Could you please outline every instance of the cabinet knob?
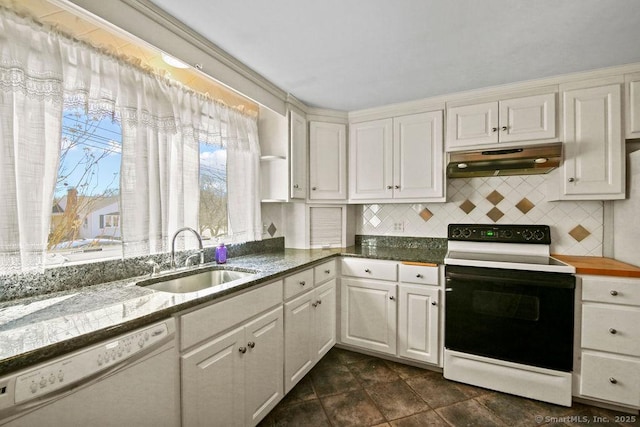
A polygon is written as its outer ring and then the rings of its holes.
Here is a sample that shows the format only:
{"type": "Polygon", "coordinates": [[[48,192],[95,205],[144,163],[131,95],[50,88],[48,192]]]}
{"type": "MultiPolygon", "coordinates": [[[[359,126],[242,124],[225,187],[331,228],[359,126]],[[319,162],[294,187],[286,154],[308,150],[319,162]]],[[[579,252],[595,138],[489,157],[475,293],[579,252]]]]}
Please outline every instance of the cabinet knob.
{"type": "Polygon", "coordinates": [[[617,335],[617,330],[613,328],[610,328],[609,331],[610,333],[615,335],[616,333],[617,335]]]}
{"type": "Polygon", "coordinates": [[[396,189],[400,189],[400,186],[399,185],[395,185],[394,188],[396,189]]]}
{"type": "Polygon", "coordinates": [[[492,127],[492,132],[497,132],[498,128],[496,127],[492,127]]]}
{"type": "Polygon", "coordinates": [[[298,283],[302,286],[305,286],[306,284],[306,282],[305,281],[301,281],[298,283]]]}
{"type": "Polygon", "coordinates": [[[245,347],[239,347],[238,351],[242,354],[245,354],[247,352],[247,348],[245,347]]]}
{"type": "Polygon", "coordinates": [[[312,304],[312,305],[315,309],[318,305],[318,302],[317,301],[313,303],[312,304]]]}
{"type": "Polygon", "coordinates": [[[387,189],[392,189],[393,187],[391,185],[387,185],[387,189]]]}
{"type": "Polygon", "coordinates": [[[316,191],[317,189],[317,187],[312,187],[312,191],[316,191]]]}
{"type": "Polygon", "coordinates": [[[416,278],[419,278],[420,279],[424,277],[422,274],[418,274],[417,273],[416,278]]]}
{"type": "Polygon", "coordinates": [[[364,273],[371,273],[371,271],[372,270],[368,269],[363,270],[366,272],[364,273]]]}
{"type": "Polygon", "coordinates": [[[619,295],[617,294],[619,293],[615,290],[611,290],[610,293],[610,295],[615,296],[619,295]]]}
{"type": "Polygon", "coordinates": [[[610,383],[615,384],[617,384],[617,379],[613,377],[610,377],[609,379],[610,383]]]}
{"type": "Polygon", "coordinates": [[[322,302],[321,300],[317,300],[316,302],[319,306],[322,302]]]}
{"type": "Polygon", "coordinates": [[[431,304],[432,306],[436,306],[437,304],[437,302],[436,301],[432,301],[431,304]]]}
{"type": "Polygon", "coordinates": [[[390,300],[395,301],[395,296],[390,296],[390,298],[389,296],[390,300]]]}
{"type": "Polygon", "coordinates": [[[506,126],[502,126],[501,130],[504,131],[505,131],[509,128],[506,126]]]}
{"type": "Polygon", "coordinates": [[[249,341],[251,342],[248,342],[247,346],[251,349],[253,349],[255,346],[255,342],[249,341]]]}
{"type": "Polygon", "coordinates": [[[572,177],[568,179],[568,182],[572,182],[571,183],[575,182],[575,178],[572,177]]]}
{"type": "Polygon", "coordinates": [[[293,187],[293,188],[298,189],[299,187],[299,185],[298,184],[294,184],[293,187]]]}
{"type": "Polygon", "coordinates": [[[328,269],[324,271],[326,275],[327,274],[330,274],[331,272],[332,271],[328,269]]]}

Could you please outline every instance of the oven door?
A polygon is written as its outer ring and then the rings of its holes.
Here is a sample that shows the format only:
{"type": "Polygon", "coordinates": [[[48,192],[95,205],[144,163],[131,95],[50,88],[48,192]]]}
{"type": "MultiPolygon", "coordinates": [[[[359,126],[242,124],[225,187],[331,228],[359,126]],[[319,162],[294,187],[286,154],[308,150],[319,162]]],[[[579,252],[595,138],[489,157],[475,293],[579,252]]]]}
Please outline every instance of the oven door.
{"type": "Polygon", "coordinates": [[[446,280],[445,345],[447,349],[518,363],[568,372],[572,370],[575,277],[571,274],[510,270],[446,265],[445,270],[446,280]]]}

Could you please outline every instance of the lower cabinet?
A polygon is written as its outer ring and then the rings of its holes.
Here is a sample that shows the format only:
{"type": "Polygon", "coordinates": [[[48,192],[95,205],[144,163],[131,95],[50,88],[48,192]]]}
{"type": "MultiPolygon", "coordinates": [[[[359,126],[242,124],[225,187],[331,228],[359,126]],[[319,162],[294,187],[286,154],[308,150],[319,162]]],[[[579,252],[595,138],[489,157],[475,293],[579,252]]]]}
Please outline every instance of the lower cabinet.
{"type": "Polygon", "coordinates": [[[420,285],[409,285],[400,283],[399,287],[398,308],[399,317],[398,322],[398,356],[433,364],[439,364],[439,358],[439,289],[420,285]]]}
{"type": "Polygon", "coordinates": [[[331,279],[326,283],[284,304],[284,311],[285,325],[284,330],[285,338],[284,383],[285,393],[289,392],[334,345],[336,337],[335,329],[336,309],[336,279],[331,279]]]}

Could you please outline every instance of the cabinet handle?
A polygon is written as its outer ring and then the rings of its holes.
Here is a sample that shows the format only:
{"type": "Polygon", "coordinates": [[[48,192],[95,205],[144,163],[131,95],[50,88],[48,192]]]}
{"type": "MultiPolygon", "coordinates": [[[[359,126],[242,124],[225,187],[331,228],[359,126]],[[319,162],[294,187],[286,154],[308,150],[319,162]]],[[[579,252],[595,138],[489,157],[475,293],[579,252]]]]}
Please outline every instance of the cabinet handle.
{"type": "Polygon", "coordinates": [[[328,269],[324,271],[326,275],[327,274],[330,274],[331,272],[332,271],[328,269]]]}
{"type": "Polygon", "coordinates": [[[312,191],[316,191],[317,189],[317,187],[312,187],[312,191]]]}
{"type": "Polygon", "coordinates": [[[609,331],[610,333],[615,335],[616,333],[617,335],[617,330],[613,328],[610,328],[609,331]]]}
{"type": "Polygon", "coordinates": [[[250,342],[252,341],[248,342],[247,346],[251,349],[253,349],[255,346],[255,342],[250,342]]]}
{"type": "Polygon", "coordinates": [[[437,304],[437,302],[436,301],[432,301],[431,304],[432,306],[436,306],[437,304]]]}
{"type": "Polygon", "coordinates": [[[390,298],[389,296],[390,300],[394,301],[395,300],[395,296],[390,296],[390,298]]]}
{"type": "Polygon", "coordinates": [[[306,282],[305,281],[301,281],[298,283],[302,286],[305,286],[306,284],[306,282]]]}
{"type": "Polygon", "coordinates": [[[245,347],[239,347],[238,351],[242,354],[245,354],[247,352],[247,348],[245,347]]]}
{"type": "Polygon", "coordinates": [[[372,270],[368,269],[363,270],[366,272],[364,273],[371,273],[371,271],[372,270]]]}
{"type": "Polygon", "coordinates": [[[615,384],[617,384],[617,379],[613,377],[610,377],[609,379],[610,383],[615,384]]]}
{"type": "Polygon", "coordinates": [[[506,126],[502,126],[501,130],[504,131],[505,131],[509,128],[506,126]]]}
{"type": "Polygon", "coordinates": [[[496,127],[492,127],[492,132],[497,132],[498,128],[496,127]]]}
{"type": "Polygon", "coordinates": [[[572,177],[568,179],[568,182],[572,182],[571,183],[575,182],[575,178],[572,177]]]}
{"type": "Polygon", "coordinates": [[[392,189],[393,187],[391,185],[387,185],[387,189],[392,189]]]}
{"type": "Polygon", "coordinates": [[[619,293],[615,290],[611,290],[610,293],[610,295],[615,296],[619,295],[617,294],[619,293]]]}
{"type": "Polygon", "coordinates": [[[418,274],[417,273],[416,278],[419,278],[420,279],[424,277],[422,274],[418,274]]]}

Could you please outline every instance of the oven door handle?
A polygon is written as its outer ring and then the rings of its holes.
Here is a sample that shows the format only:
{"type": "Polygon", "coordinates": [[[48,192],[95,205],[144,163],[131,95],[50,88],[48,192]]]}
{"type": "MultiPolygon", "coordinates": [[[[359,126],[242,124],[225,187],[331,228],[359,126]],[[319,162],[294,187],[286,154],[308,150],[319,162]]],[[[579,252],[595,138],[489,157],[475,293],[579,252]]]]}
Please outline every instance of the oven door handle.
{"type": "Polygon", "coordinates": [[[445,281],[447,285],[457,281],[472,282],[496,282],[503,284],[529,286],[535,281],[534,286],[571,289],[575,288],[575,280],[554,280],[547,277],[542,280],[535,278],[527,279],[503,277],[495,275],[481,275],[460,273],[448,272],[447,271],[445,281]]]}

